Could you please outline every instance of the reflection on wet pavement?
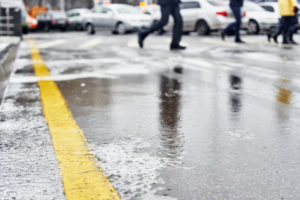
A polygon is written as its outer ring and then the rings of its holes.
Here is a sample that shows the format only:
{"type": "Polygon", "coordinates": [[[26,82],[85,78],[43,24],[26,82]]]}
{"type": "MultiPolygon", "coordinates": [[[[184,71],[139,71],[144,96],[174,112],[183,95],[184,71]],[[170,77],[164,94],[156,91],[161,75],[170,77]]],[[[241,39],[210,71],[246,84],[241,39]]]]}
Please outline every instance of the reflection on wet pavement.
{"type": "Polygon", "coordinates": [[[160,155],[169,159],[170,159],[170,162],[178,161],[182,155],[183,141],[183,136],[181,130],[180,124],[182,120],[181,119],[181,101],[180,103],[181,97],[181,84],[178,80],[169,78],[165,76],[161,76],[160,81],[160,92],[161,90],[160,99],[160,124],[161,126],[159,138],[160,138],[160,147],[158,151],[160,155]]]}
{"type": "Polygon", "coordinates": [[[290,83],[290,81],[285,79],[282,79],[280,80],[281,84],[282,87],[278,88],[278,91],[277,100],[282,103],[286,104],[290,104],[291,98],[291,94],[292,94],[291,90],[286,89],[288,84],[290,83]]]}

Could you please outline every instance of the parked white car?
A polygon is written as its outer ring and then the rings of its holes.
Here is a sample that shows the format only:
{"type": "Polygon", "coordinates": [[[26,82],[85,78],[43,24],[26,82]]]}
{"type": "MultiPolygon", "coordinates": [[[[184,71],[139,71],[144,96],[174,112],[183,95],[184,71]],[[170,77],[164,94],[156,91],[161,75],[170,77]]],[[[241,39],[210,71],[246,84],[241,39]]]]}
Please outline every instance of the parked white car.
{"type": "Polygon", "coordinates": [[[94,34],[98,30],[110,30],[114,33],[120,34],[124,34],[129,31],[133,31],[138,29],[144,26],[150,26],[152,21],[151,15],[142,14],[139,10],[132,6],[123,4],[110,4],[108,5],[102,5],[94,7],[91,11],[85,15],[84,25],[86,29],[89,34],[94,34]]]}
{"type": "Polygon", "coordinates": [[[244,1],[244,5],[243,8],[246,13],[247,13],[246,16],[247,24],[245,24],[241,27],[246,30],[250,34],[259,34],[261,30],[262,31],[267,31],[278,24],[279,20],[279,18],[278,14],[271,12],[267,11],[261,7],[261,6],[256,3],[249,1],[244,1]]]}
{"type": "Polygon", "coordinates": [[[161,10],[159,5],[148,5],[150,6],[146,6],[141,9],[145,9],[144,10],[143,12],[146,14],[149,14],[152,18],[153,23],[154,23],[160,20],[161,16],[161,10]]]}
{"type": "Polygon", "coordinates": [[[83,30],[84,29],[84,25],[83,23],[85,18],[85,14],[89,12],[89,10],[84,8],[82,9],[73,9],[68,11],[67,14],[68,18],[70,22],[69,27],[71,29],[79,30],[83,30]]]}
{"type": "MultiPolygon", "coordinates": [[[[184,24],[183,30],[185,33],[192,32],[196,32],[200,35],[209,35],[213,31],[217,31],[222,29],[230,23],[234,22],[234,17],[232,12],[229,6],[229,1],[211,0],[183,0],[181,4],[180,3],[181,9],[181,14],[183,18],[184,24]]],[[[170,23],[167,29],[171,29],[172,23],[170,23]]]]}
{"type": "Polygon", "coordinates": [[[278,17],[280,17],[279,8],[278,2],[262,2],[258,3],[258,4],[267,11],[274,13],[276,13],[278,17]]]}

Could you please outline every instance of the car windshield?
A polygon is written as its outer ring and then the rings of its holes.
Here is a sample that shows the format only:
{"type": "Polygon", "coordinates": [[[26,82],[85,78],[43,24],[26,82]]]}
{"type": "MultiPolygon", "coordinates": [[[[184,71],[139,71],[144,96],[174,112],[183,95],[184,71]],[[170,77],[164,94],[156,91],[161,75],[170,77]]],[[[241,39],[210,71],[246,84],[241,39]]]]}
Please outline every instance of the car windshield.
{"type": "Polygon", "coordinates": [[[261,7],[265,9],[267,11],[271,12],[275,12],[274,8],[272,6],[268,5],[261,5],[261,7]]]}
{"type": "Polygon", "coordinates": [[[116,8],[115,6],[115,11],[116,9],[117,13],[122,14],[138,14],[140,13],[139,10],[133,7],[129,6],[117,6],[116,8]]]}
{"type": "Polygon", "coordinates": [[[245,1],[244,4],[244,9],[247,11],[265,11],[262,7],[255,3],[247,1],[245,1]]]}
{"type": "Polygon", "coordinates": [[[212,0],[208,0],[207,2],[212,5],[215,6],[226,6],[230,4],[226,1],[222,1],[212,0]]]}

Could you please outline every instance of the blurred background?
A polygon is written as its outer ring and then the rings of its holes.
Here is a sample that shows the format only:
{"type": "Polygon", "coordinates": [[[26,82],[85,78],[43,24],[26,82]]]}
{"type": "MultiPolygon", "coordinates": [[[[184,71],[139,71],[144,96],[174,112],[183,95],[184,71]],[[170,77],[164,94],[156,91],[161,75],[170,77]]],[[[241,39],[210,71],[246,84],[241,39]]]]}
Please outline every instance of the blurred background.
{"type": "MultiPolygon", "coordinates": [[[[136,31],[144,26],[148,26],[160,19],[160,7],[156,4],[158,0],[0,0],[0,5],[2,9],[1,16],[5,16],[12,15],[15,10],[11,10],[9,15],[7,8],[18,8],[21,21],[15,19],[10,21],[1,19],[1,35],[8,35],[12,34],[16,35],[27,34],[28,32],[47,31],[87,31],[88,34],[94,34],[97,29],[102,29],[109,30],[114,34],[123,34],[136,31]],[[15,30],[11,30],[15,23],[15,30]],[[119,18],[123,18],[126,14],[126,20],[119,18]],[[17,30],[20,26],[22,30],[17,30]],[[139,22],[135,21],[139,18],[139,22]]],[[[183,0],[181,6],[184,23],[184,31],[187,35],[191,32],[196,32],[200,35],[208,35],[223,28],[234,20],[233,15],[229,8],[227,0],[183,0]]],[[[280,16],[278,9],[277,1],[263,0],[258,1],[250,0],[246,0],[243,9],[243,22],[242,29],[248,32],[246,34],[257,34],[264,33],[275,27],[280,16]]],[[[172,28],[172,19],[165,30],[160,30],[161,35],[172,28]]]]}

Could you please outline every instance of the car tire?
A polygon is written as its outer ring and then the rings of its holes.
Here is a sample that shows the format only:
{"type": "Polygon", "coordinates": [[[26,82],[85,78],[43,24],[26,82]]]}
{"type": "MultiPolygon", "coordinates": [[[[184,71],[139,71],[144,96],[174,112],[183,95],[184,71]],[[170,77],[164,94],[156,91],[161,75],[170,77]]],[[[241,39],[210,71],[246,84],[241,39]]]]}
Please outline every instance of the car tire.
{"type": "Polygon", "coordinates": [[[110,32],[114,35],[117,35],[119,33],[115,30],[113,30],[110,32]]]}
{"type": "Polygon", "coordinates": [[[87,24],[86,29],[88,34],[92,35],[95,34],[95,30],[93,25],[91,24],[87,24]]]}
{"type": "Polygon", "coordinates": [[[247,31],[248,34],[252,34],[256,35],[259,34],[260,30],[259,23],[258,25],[257,21],[253,20],[249,20],[248,24],[247,31]]]}
{"type": "Polygon", "coordinates": [[[124,35],[126,33],[126,29],[124,24],[121,22],[117,24],[116,27],[116,32],[121,35],[124,35]]]}
{"type": "Polygon", "coordinates": [[[198,34],[199,35],[209,35],[210,33],[210,29],[206,21],[205,20],[201,20],[197,22],[196,27],[196,31],[198,34]]]}

